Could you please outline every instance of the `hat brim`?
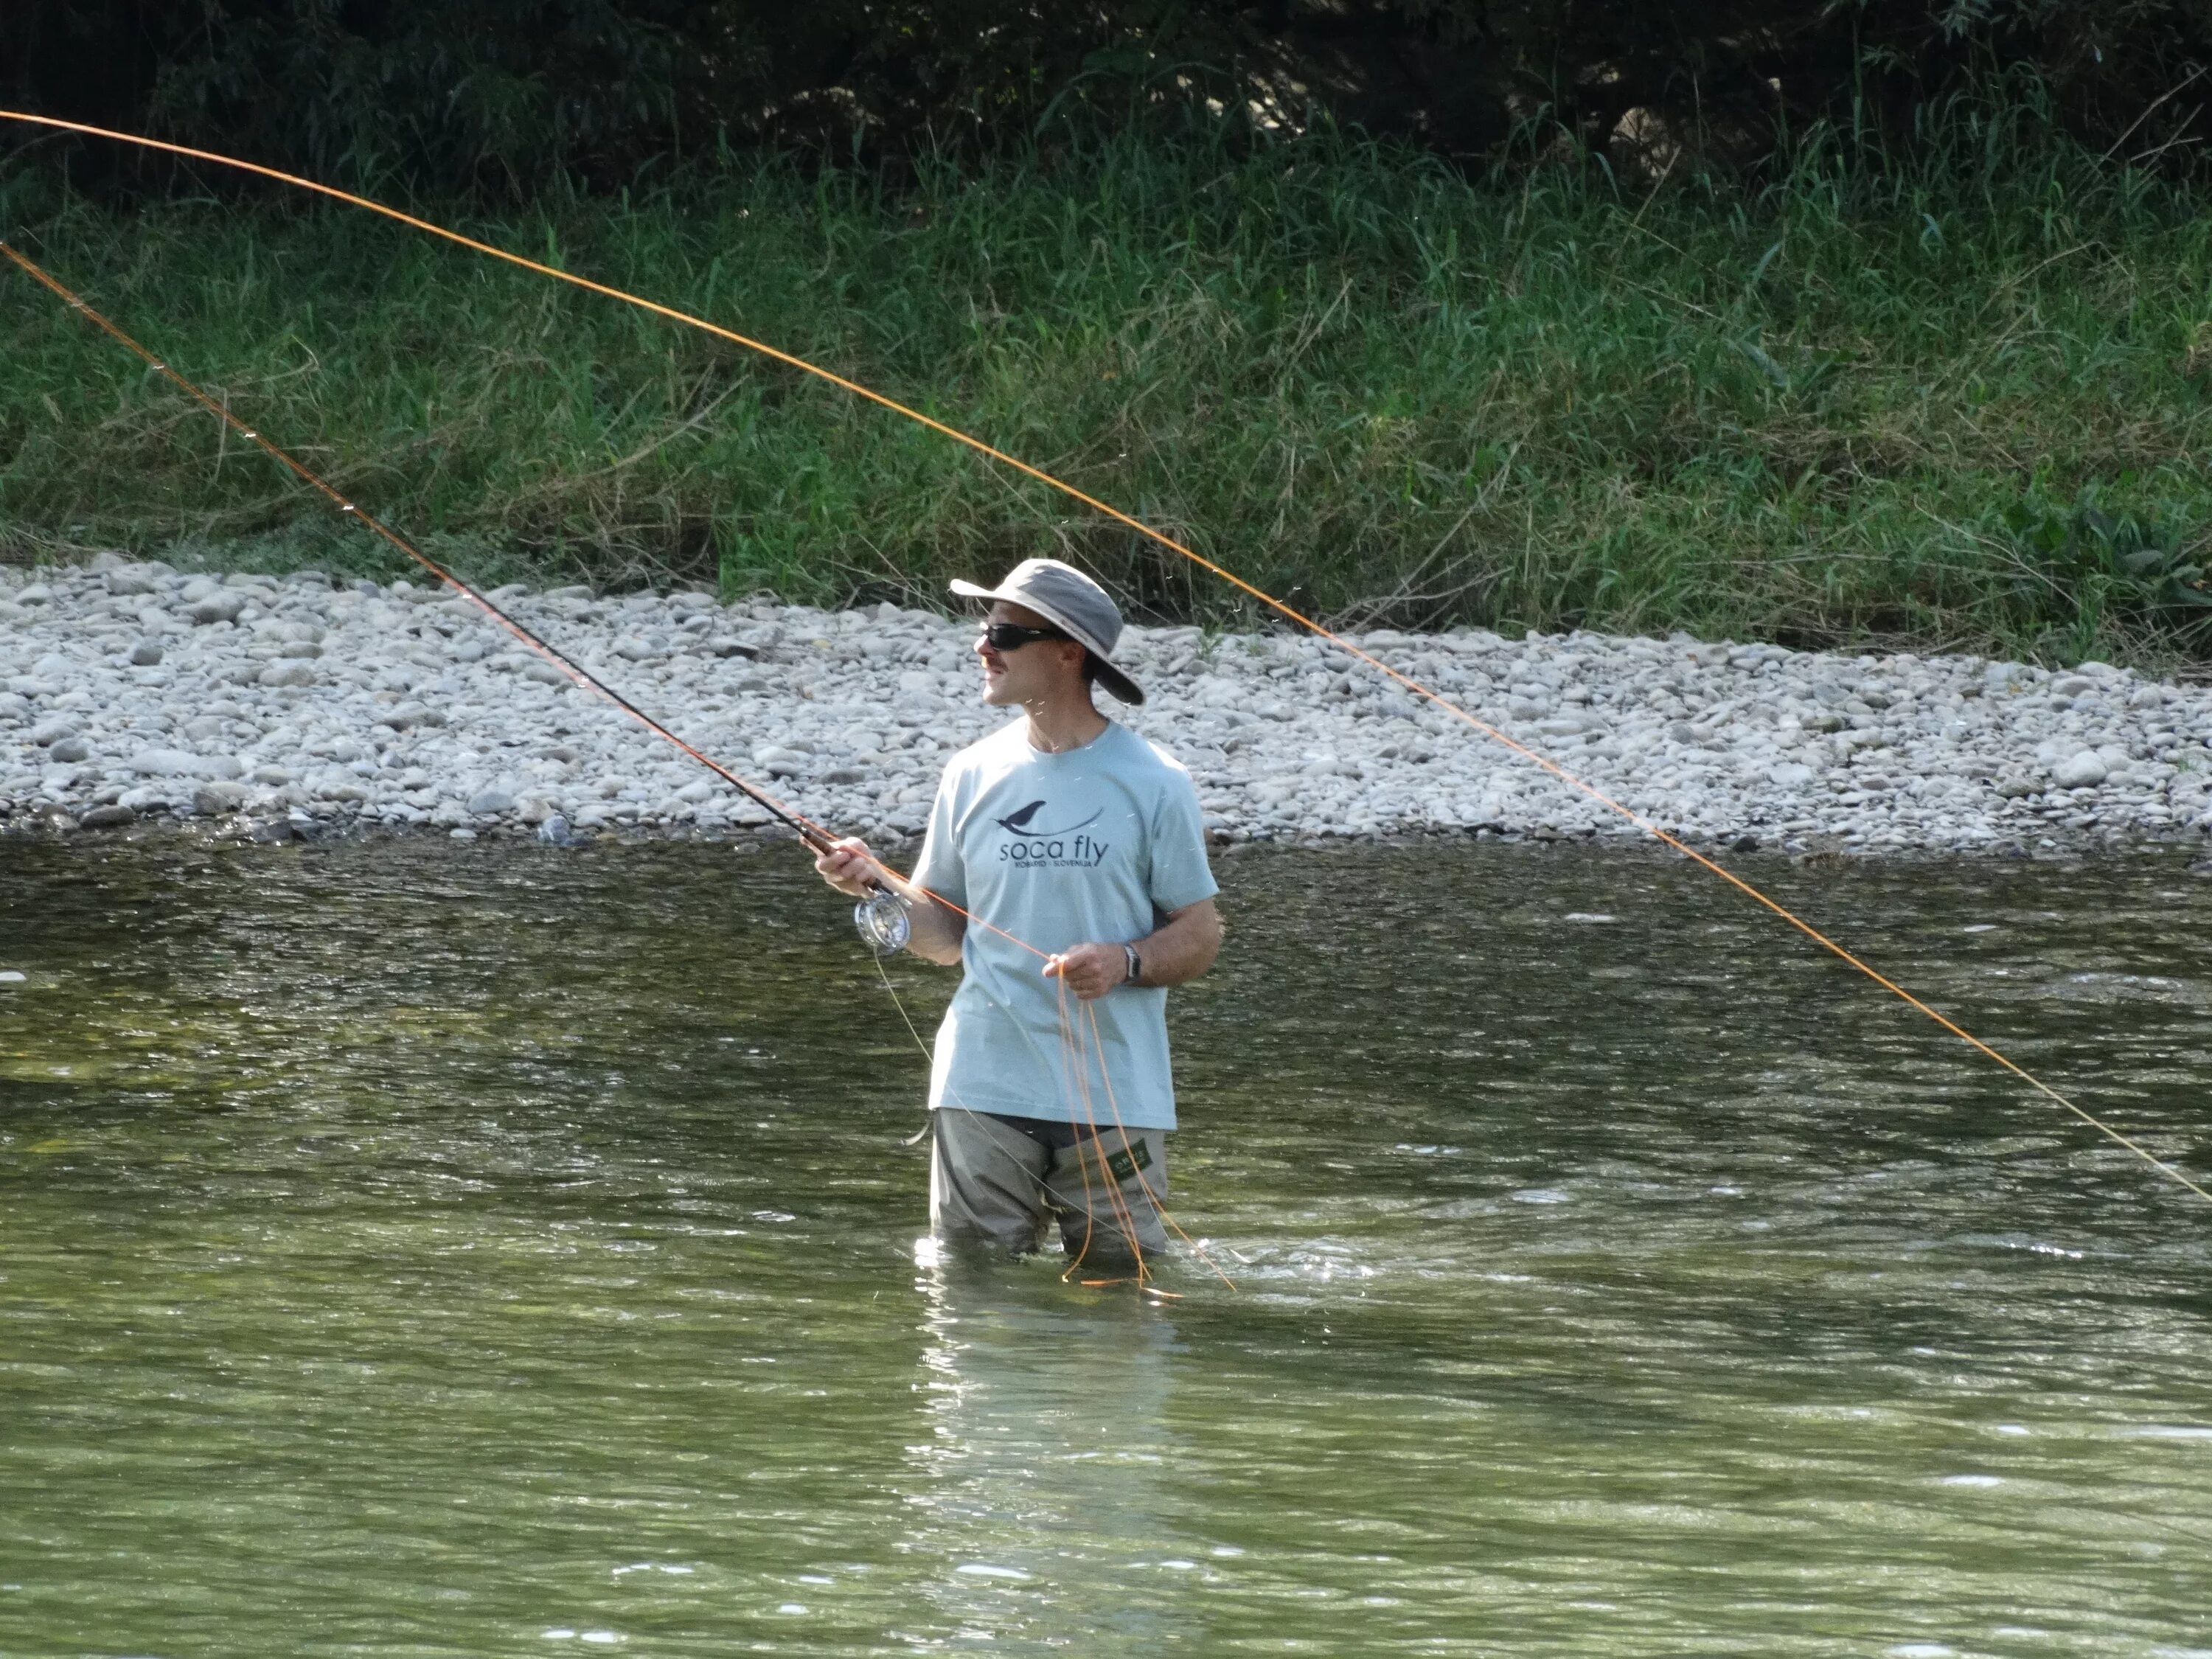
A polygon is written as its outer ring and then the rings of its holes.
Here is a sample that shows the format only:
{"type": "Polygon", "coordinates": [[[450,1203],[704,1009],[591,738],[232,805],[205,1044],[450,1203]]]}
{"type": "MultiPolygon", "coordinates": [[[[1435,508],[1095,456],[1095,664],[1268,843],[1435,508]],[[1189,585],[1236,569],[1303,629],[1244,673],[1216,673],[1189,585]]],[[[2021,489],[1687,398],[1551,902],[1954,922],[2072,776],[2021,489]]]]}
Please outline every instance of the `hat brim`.
{"type": "Polygon", "coordinates": [[[953,579],[949,585],[951,592],[964,598],[1014,604],[1044,617],[1085,647],[1097,665],[1096,681],[1120,702],[1139,707],[1146,702],[1146,693],[1129,676],[1115,665],[1096,641],[1048,605],[1040,604],[1035,595],[988,588],[961,579],[953,579]]]}

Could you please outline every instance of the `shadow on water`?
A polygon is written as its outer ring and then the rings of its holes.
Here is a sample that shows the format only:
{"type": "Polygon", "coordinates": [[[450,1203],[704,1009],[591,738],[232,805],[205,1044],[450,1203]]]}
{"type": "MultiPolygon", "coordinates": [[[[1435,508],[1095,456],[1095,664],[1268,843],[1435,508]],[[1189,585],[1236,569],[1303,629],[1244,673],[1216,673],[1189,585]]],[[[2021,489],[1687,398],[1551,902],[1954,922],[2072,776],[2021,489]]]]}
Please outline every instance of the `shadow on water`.
{"type": "MultiPolygon", "coordinates": [[[[1239,1281],[1235,1295],[1185,1261],[1166,1304],[1062,1284],[1054,1264],[917,1263],[926,1169],[908,1149],[925,1069],[870,963],[796,858],[704,847],[222,848],[5,843],[1,871],[0,1091],[0,1651],[537,1653],[612,1644],[668,1654],[1037,1652],[2179,1654],[2212,1646],[2212,1218],[2203,1206],[1679,864],[1630,854],[1518,848],[1245,854],[1221,860],[1232,938],[1221,970],[1179,998],[1178,1215],[1239,1281]]],[[[1750,872],[1914,988],[2199,1178],[2212,1175],[2212,889],[2149,857],[2097,865],[1758,866],[1750,872]]],[[[890,972],[927,1030],[950,983],[909,962],[890,972]]]]}

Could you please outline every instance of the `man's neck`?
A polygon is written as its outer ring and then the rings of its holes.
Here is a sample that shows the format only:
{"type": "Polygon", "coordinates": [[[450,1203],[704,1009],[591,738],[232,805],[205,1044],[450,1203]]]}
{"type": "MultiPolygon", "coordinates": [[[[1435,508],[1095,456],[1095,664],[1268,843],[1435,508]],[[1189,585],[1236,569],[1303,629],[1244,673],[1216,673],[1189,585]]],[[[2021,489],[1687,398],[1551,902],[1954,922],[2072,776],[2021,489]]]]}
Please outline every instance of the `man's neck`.
{"type": "Polygon", "coordinates": [[[1027,738],[1032,747],[1048,752],[1060,752],[1083,746],[1100,735],[1109,722],[1092,705],[1086,692],[1080,696],[1027,706],[1028,722],[1027,738]]]}

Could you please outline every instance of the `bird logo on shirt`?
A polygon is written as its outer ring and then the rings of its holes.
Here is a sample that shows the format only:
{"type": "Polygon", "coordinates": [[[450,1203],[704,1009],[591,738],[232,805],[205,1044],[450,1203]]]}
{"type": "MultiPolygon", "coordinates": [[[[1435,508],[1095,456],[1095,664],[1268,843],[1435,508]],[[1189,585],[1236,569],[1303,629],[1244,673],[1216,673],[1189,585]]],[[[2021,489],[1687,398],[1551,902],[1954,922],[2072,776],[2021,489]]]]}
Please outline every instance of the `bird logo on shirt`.
{"type": "Polygon", "coordinates": [[[1027,827],[1048,803],[1040,798],[996,820],[1002,828],[1017,836],[1048,837],[1068,835],[1087,827],[1102,815],[1103,809],[1094,811],[1091,816],[1077,824],[1057,830],[1033,830],[1027,827]]]}

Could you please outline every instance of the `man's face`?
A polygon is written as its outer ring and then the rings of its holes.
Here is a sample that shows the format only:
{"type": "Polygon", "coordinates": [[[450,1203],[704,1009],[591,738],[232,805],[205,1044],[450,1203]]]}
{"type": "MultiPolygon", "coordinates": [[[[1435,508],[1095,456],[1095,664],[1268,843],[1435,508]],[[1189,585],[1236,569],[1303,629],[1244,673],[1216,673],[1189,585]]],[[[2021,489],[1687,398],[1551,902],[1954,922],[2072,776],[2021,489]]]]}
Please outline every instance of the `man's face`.
{"type": "MultiPolygon", "coordinates": [[[[1032,641],[1009,651],[1000,651],[981,636],[974,647],[983,666],[985,684],[981,700],[988,706],[1009,707],[1032,703],[1046,700],[1071,672],[1079,671],[1084,647],[1071,641],[1032,641]]],[[[1052,626],[1047,618],[1024,607],[1001,601],[993,603],[986,620],[1030,628],[1052,626]]]]}

